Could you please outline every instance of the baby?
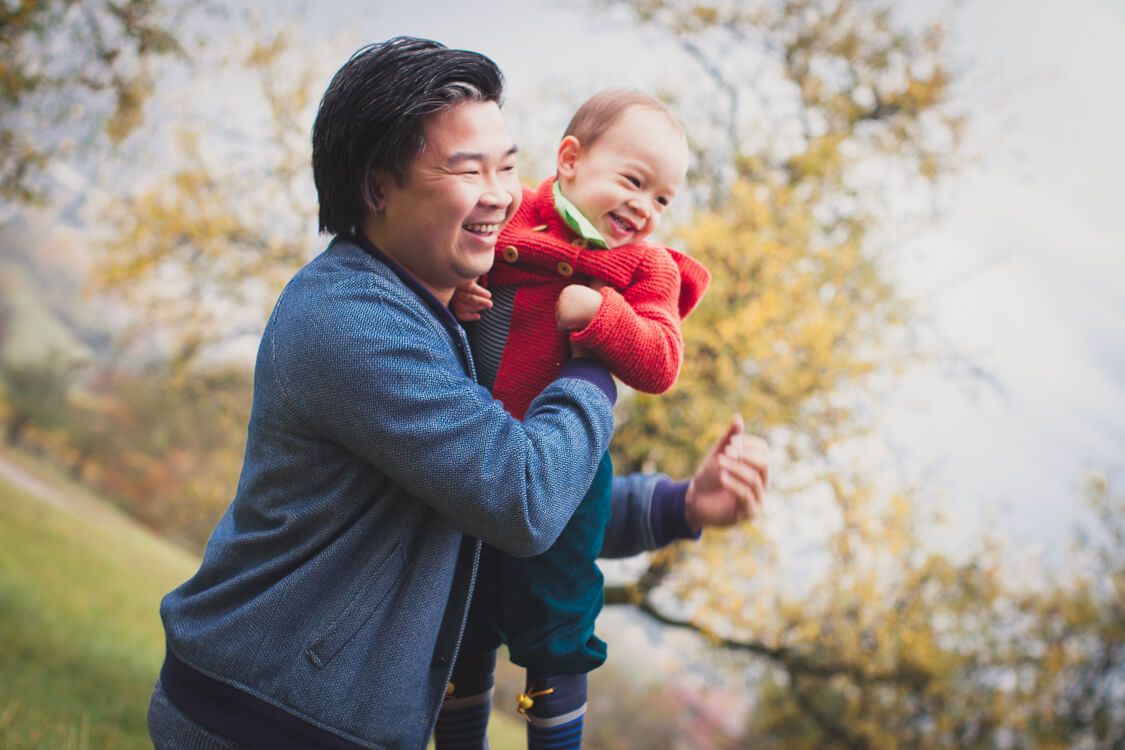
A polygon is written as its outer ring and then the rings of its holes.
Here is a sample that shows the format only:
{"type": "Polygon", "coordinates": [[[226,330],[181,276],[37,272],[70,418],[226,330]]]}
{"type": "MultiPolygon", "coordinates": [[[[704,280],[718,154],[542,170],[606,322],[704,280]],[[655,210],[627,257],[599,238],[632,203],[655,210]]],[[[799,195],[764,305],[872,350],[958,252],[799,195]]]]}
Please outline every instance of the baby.
{"type": "MultiPolygon", "coordinates": [[[[531,401],[556,377],[572,346],[601,360],[626,384],[643,392],[662,393],[674,385],[684,354],[679,322],[696,306],[710,278],[703,266],[675,250],[643,242],[656,228],[687,174],[688,150],[683,128],[660,101],[638,91],[614,89],[597,93],[576,111],[557,150],[557,177],[545,180],[535,191],[525,187],[521,206],[499,238],[495,265],[483,280],[457,290],[450,306],[461,321],[475,321],[469,334],[479,379],[515,418],[523,418],[531,401]]],[[[586,673],[605,662],[607,646],[594,635],[594,622],[603,605],[603,578],[596,564],[610,516],[611,461],[605,453],[591,487],[557,541],[541,556],[519,559],[485,546],[464,638],[435,734],[436,749],[484,747],[497,647],[506,642],[513,662],[527,668],[527,683],[518,708],[529,720],[528,747],[578,748],[581,744],[587,692],[586,673]]]]}

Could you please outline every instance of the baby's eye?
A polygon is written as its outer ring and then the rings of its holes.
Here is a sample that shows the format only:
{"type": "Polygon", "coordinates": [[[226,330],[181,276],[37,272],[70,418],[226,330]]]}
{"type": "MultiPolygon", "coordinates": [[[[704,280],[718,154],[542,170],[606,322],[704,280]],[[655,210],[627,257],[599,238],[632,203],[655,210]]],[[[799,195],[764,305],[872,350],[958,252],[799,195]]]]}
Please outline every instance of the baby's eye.
{"type": "Polygon", "coordinates": [[[669,199],[663,196],[659,196],[656,198],[656,202],[663,206],[667,206],[670,202],[669,199]]]}
{"type": "Polygon", "coordinates": [[[634,187],[640,187],[641,183],[639,179],[634,176],[630,175],[625,175],[626,179],[631,183],[632,183],[634,187]]]}

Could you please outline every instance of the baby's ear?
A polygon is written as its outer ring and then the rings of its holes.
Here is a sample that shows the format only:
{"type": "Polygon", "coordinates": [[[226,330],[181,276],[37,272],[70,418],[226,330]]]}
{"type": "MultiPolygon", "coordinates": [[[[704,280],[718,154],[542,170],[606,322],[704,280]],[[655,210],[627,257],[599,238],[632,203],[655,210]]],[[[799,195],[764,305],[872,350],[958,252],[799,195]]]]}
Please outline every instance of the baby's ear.
{"type": "Polygon", "coordinates": [[[569,135],[563,138],[559,146],[557,156],[557,170],[559,177],[567,179],[573,178],[575,171],[575,166],[581,154],[581,145],[575,136],[569,135]]]}

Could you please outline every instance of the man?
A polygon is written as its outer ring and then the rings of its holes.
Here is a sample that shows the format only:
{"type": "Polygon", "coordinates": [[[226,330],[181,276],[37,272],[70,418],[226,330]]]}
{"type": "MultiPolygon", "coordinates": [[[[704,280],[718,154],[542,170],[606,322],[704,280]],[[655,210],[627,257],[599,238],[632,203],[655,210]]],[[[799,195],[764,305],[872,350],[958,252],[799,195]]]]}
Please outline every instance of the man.
{"type": "MultiPolygon", "coordinates": [[[[321,229],[337,235],[326,251],[300,270],[282,293],[264,332],[255,369],[254,398],[243,470],[235,497],[212,535],[199,572],[161,602],[169,650],[149,708],[150,731],[156,748],[423,748],[433,728],[462,632],[482,540],[515,555],[536,555],[552,544],[587,488],[612,433],[615,386],[603,366],[591,359],[574,358],[531,405],[523,422],[515,420],[477,384],[464,332],[445,307],[454,289],[490,268],[497,234],[519,204],[514,149],[499,112],[502,78],[490,59],[423,40],[401,38],[362,49],[336,74],[322,101],[313,133],[313,169],[319,197],[321,229]]],[[[742,436],[738,421],[689,484],[638,475],[615,481],[614,511],[604,553],[627,554],[693,535],[704,525],[732,523],[755,514],[767,481],[764,444],[742,436]]]]}

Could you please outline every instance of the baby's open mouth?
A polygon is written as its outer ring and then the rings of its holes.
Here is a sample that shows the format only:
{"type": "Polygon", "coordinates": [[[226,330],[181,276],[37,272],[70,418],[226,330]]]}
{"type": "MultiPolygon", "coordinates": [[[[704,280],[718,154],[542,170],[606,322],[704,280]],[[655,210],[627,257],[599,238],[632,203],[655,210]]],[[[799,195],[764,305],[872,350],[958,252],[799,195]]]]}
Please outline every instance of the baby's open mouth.
{"type": "Polygon", "coordinates": [[[611,221],[618,229],[622,233],[636,232],[636,226],[628,220],[612,212],[607,215],[611,221]]]}

